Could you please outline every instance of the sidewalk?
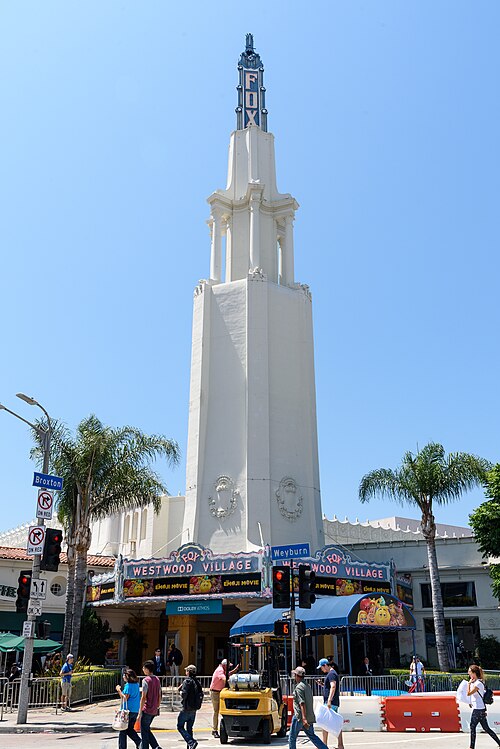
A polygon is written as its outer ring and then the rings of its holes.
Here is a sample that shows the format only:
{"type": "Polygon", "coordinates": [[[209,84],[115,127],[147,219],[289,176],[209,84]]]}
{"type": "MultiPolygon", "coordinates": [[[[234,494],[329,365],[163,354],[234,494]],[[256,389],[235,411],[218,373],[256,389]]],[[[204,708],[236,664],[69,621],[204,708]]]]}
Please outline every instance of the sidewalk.
{"type": "MultiPolygon", "coordinates": [[[[119,699],[109,699],[91,705],[85,704],[76,706],[69,712],[55,712],[54,708],[30,709],[28,713],[28,723],[24,725],[17,725],[17,710],[12,713],[4,713],[3,719],[0,723],[0,734],[11,733],[37,733],[50,732],[73,733],[93,733],[108,732],[112,730],[112,723],[115,713],[119,706],[119,699]]],[[[211,703],[205,700],[201,709],[197,713],[195,730],[207,731],[210,735],[211,729],[213,712],[211,703]]],[[[154,725],[155,730],[176,730],[177,717],[178,713],[162,708],[159,716],[155,718],[154,725]]]]}

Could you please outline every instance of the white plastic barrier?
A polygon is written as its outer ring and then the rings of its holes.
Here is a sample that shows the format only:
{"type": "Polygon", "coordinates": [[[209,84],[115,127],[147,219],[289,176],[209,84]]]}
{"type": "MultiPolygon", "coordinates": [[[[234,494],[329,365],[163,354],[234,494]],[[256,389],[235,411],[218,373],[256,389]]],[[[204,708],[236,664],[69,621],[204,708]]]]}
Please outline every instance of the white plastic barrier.
{"type": "MultiPolygon", "coordinates": [[[[500,733],[500,697],[495,697],[493,705],[487,705],[487,718],[489,726],[497,733],[500,733]]],[[[459,709],[461,728],[462,732],[470,732],[470,721],[472,714],[472,709],[466,704],[459,702],[459,709]]],[[[480,723],[477,727],[478,734],[483,733],[480,723]]]]}
{"type": "MultiPolygon", "coordinates": [[[[381,698],[377,696],[341,696],[339,713],[344,717],[343,731],[362,731],[377,732],[385,730],[383,719],[383,707],[381,698]]],[[[323,703],[323,697],[314,697],[314,706],[315,712],[318,705],[323,703]]]]}

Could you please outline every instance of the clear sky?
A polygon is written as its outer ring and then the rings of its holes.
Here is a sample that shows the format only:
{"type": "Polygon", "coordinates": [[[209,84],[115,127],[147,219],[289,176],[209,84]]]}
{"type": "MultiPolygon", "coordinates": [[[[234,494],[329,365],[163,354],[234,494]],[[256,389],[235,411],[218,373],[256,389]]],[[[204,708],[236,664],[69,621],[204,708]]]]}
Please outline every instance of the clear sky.
{"type": "MultiPolygon", "coordinates": [[[[463,450],[499,461],[499,101],[498,92],[500,3],[451,0],[235,3],[114,1],[4,2],[0,2],[0,306],[1,336],[0,401],[30,419],[37,412],[14,397],[19,390],[34,396],[55,416],[72,427],[92,411],[110,426],[129,424],[177,439],[185,456],[193,288],[209,271],[208,194],[225,184],[229,135],[235,126],[237,62],[249,31],[264,62],[270,130],[276,135],[278,189],[294,194],[300,204],[295,230],[296,280],[310,285],[313,298],[322,505],[327,517],[372,518],[409,512],[391,504],[357,502],[359,479],[372,468],[397,466],[403,453],[431,440],[442,442],[447,451],[463,450]]],[[[1,524],[4,530],[31,519],[35,510],[29,430],[6,413],[0,413],[1,524]]],[[[480,490],[437,512],[437,521],[463,524],[483,495],[480,490]]],[[[185,461],[174,472],[157,465],[173,494],[185,492],[185,461]]]]}

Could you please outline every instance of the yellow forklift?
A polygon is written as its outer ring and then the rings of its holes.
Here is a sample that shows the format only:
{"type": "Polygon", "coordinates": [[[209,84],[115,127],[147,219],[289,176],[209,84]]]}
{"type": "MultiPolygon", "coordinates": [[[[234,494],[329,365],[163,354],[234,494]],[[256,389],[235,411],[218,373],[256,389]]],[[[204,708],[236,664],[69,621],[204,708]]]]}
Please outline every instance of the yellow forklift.
{"type": "MultiPolygon", "coordinates": [[[[226,688],[220,692],[220,723],[219,732],[221,744],[227,744],[229,737],[240,738],[259,738],[266,744],[270,743],[272,734],[282,738],[286,736],[287,728],[287,705],[283,702],[283,698],[279,675],[276,647],[272,643],[263,643],[236,645],[232,643],[230,647],[240,651],[243,669],[229,677],[226,688]]],[[[235,657],[232,661],[236,662],[240,659],[235,657]]]]}

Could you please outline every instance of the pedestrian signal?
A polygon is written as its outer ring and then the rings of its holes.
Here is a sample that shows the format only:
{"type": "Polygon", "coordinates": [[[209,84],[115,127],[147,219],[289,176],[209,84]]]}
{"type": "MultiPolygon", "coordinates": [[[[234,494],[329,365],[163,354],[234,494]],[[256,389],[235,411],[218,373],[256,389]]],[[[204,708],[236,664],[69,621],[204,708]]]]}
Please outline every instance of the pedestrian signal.
{"type": "Polygon", "coordinates": [[[286,637],[290,636],[290,620],[277,620],[274,624],[274,637],[286,637]]]}
{"type": "Polygon", "coordinates": [[[290,567],[286,566],[277,566],[272,569],[273,586],[272,584],[273,600],[273,608],[290,608],[290,567]]]}

